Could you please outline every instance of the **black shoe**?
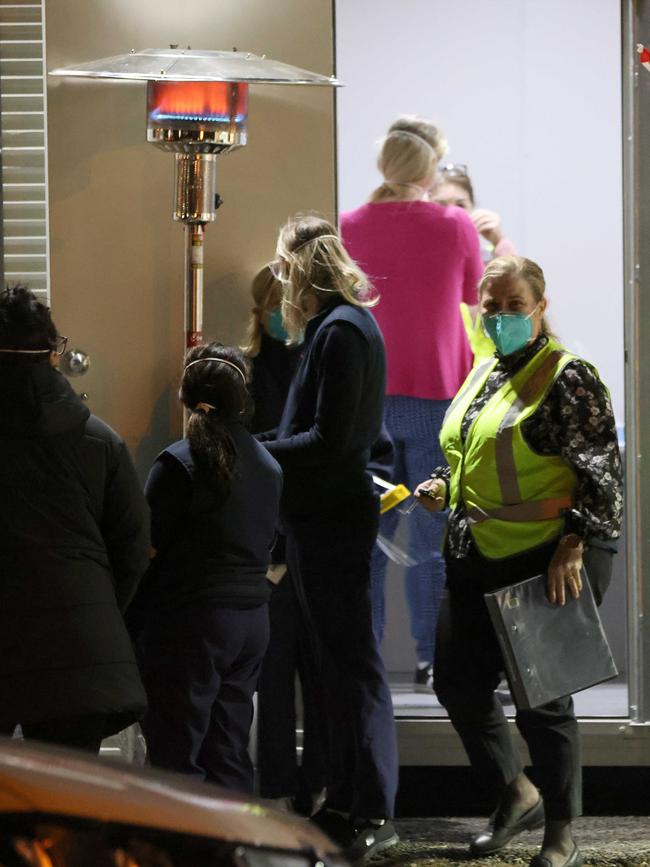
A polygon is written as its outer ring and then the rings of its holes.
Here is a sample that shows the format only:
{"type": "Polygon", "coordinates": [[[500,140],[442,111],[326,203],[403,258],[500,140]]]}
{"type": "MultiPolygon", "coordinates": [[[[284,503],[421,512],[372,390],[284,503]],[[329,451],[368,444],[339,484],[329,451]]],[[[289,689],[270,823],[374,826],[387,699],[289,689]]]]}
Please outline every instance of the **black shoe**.
{"type": "Polygon", "coordinates": [[[477,856],[489,854],[503,848],[507,843],[521,832],[535,829],[544,826],[544,807],[543,800],[540,796],[539,801],[517,819],[513,821],[511,813],[498,810],[485,830],[473,838],[470,844],[470,853],[477,856]]]}
{"type": "Polygon", "coordinates": [[[324,807],[319,810],[309,819],[334,842],[342,849],[345,849],[355,841],[356,837],[356,829],[353,823],[341,813],[324,807]]]}
{"type": "Polygon", "coordinates": [[[326,795],[324,790],[312,793],[305,790],[300,790],[291,800],[291,809],[297,814],[306,818],[310,818],[318,812],[322,806],[325,799],[326,795]]]}
{"type": "Polygon", "coordinates": [[[399,837],[391,820],[364,820],[357,820],[357,826],[354,839],[348,846],[344,847],[344,855],[353,865],[362,863],[368,858],[384,851],[399,842],[399,837]]]}
{"type": "MultiPolygon", "coordinates": [[[[574,849],[572,853],[562,866],[563,867],[582,867],[584,860],[576,844],[574,845],[574,849]]],[[[552,862],[547,858],[539,854],[534,856],[529,863],[529,867],[553,867],[552,862]]]]}
{"type": "Polygon", "coordinates": [[[417,667],[414,673],[414,688],[416,692],[429,692],[433,690],[433,664],[431,663],[423,668],[417,667]]]}

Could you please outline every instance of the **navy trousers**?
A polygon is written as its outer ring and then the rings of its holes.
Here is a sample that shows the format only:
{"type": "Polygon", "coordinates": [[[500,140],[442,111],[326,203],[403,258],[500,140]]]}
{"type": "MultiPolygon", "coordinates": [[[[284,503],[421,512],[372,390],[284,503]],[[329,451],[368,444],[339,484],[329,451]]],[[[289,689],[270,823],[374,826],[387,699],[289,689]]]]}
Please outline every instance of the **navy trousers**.
{"type": "Polygon", "coordinates": [[[294,575],[287,571],[279,584],[274,587],[269,604],[270,626],[270,639],[261,672],[258,693],[258,742],[257,765],[260,796],[267,798],[294,798],[299,808],[309,811],[313,794],[320,792],[326,784],[325,771],[324,723],[318,674],[316,643],[310,631],[300,599],[304,594],[294,575]],[[296,726],[296,674],[299,678],[302,704],[303,747],[301,764],[297,759],[296,726]]]}
{"type": "Polygon", "coordinates": [[[398,776],[398,760],[392,700],[382,660],[373,634],[370,595],[370,559],[378,524],[378,499],[369,495],[347,507],[344,513],[314,515],[289,523],[287,538],[287,561],[290,570],[301,577],[312,621],[321,649],[320,685],[323,694],[328,738],[328,773],[326,806],[361,817],[380,818],[393,816],[398,776]]]}
{"type": "Polygon", "coordinates": [[[152,766],[188,774],[233,790],[249,793],[253,792],[253,768],[248,752],[249,734],[253,716],[253,699],[268,638],[268,606],[264,604],[251,609],[215,608],[209,601],[175,610],[150,614],[139,644],[141,672],[149,703],[142,725],[152,766]]]}

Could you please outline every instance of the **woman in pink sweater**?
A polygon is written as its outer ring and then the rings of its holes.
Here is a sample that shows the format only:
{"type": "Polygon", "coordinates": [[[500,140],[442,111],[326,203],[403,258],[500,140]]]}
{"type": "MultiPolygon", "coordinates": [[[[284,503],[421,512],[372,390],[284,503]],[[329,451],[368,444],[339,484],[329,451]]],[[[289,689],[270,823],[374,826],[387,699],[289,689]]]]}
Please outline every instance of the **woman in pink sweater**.
{"type": "MultiPolygon", "coordinates": [[[[370,279],[381,300],[373,312],[385,337],[388,372],[386,410],[386,424],[396,447],[395,480],[414,488],[428,472],[432,460],[443,461],[437,437],[447,408],[470,368],[472,358],[459,309],[459,303],[476,304],[476,287],[483,271],[478,235],[470,216],[458,208],[444,208],[427,199],[435,183],[438,163],[447,145],[433,123],[407,116],[394,122],[384,140],[378,163],[385,180],[362,207],[341,215],[341,233],[348,251],[370,279]]],[[[440,551],[445,519],[417,509],[410,517],[410,555],[416,564],[406,570],[406,592],[418,661],[415,677],[416,686],[431,688],[437,608],[445,579],[443,559],[440,551]]],[[[373,615],[376,638],[381,641],[385,622],[384,603],[385,557],[377,549],[372,577],[373,615]]],[[[387,512],[381,532],[390,536],[395,530],[394,518],[387,512]]]]}

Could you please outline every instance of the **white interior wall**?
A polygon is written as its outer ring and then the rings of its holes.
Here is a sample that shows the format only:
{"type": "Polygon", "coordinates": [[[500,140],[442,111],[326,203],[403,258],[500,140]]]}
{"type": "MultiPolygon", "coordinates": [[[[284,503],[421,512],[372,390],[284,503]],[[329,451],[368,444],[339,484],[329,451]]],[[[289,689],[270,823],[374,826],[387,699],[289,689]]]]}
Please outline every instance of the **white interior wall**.
{"type": "Polygon", "coordinates": [[[565,345],[596,364],[612,392],[618,423],[623,424],[623,310],[620,3],[610,0],[433,0],[336,0],[337,73],[346,86],[338,93],[339,207],[344,211],[363,203],[380,179],[375,167],[377,143],[397,114],[416,113],[437,121],[450,142],[449,160],[468,164],[479,205],[499,211],[506,232],[521,253],[538,261],[547,275],[550,323],[565,345]]]}

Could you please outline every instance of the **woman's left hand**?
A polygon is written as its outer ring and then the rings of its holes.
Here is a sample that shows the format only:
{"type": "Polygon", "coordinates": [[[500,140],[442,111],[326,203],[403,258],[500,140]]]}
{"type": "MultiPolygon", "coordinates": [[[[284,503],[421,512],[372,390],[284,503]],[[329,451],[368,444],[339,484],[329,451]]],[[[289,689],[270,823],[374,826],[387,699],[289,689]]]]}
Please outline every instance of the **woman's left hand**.
{"type": "Polygon", "coordinates": [[[547,597],[551,603],[563,606],[566,601],[566,592],[567,588],[573,598],[577,599],[582,589],[581,569],[582,565],[583,541],[575,534],[569,534],[562,537],[559,542],[548,569],[547,580],[547,597]]]}

